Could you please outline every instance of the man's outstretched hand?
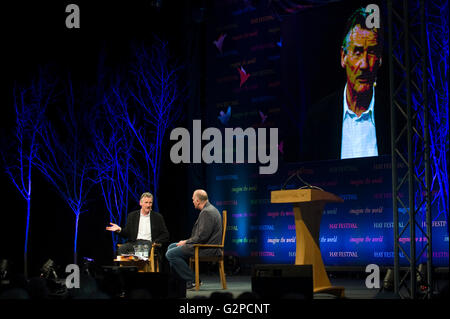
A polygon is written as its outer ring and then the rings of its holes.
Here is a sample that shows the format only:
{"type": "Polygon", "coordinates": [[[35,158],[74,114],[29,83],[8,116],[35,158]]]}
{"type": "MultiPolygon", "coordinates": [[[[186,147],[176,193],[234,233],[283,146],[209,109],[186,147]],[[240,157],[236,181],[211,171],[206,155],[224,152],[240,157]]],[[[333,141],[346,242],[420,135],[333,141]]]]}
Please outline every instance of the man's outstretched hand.
{"type": "Polygon", "coordinates": [[[106,227],[106,230],[114,232],[119,231],[121,231],[121,227],[116,224],[112,223],[110,223],[111,226],[106,227]]]}

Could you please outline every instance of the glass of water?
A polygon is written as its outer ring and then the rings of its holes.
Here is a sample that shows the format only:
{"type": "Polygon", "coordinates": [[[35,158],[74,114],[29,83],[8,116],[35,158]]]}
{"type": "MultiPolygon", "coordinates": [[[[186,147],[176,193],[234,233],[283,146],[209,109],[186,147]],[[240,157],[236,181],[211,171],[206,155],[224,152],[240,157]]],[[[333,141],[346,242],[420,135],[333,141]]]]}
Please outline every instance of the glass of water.
{"type": "Polygon", "coordinates": [[[143,251],[142,245],[139,244],[134,246],[135,248],[135,255],[138,257],[142,257],[142,249],[143,251]]]}
{"type": "Polygon", "coordinates": [[[146,259],[148,259],[149,255],[149,246],[148,244],[144,244],[143,247],[143,255],[142,257],[146,259]]]}

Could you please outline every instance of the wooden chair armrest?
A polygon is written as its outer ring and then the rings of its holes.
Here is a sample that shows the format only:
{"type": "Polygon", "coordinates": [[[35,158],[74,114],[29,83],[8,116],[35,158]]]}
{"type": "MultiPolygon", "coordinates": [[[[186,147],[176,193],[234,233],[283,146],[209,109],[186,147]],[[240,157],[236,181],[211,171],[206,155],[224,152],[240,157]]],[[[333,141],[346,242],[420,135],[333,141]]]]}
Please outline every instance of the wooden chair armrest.
{"type": "Polygon", "coordinates": [[[193,244],[194,248],[198,247],[199,248],[224,248],[224,246],[222,245],[206,244],[193,244]]]}
{"type": "Polygon", "coordinates": [[[163,245],[160,243],[152,243],[152,247],[160,247],[163,245]]]}

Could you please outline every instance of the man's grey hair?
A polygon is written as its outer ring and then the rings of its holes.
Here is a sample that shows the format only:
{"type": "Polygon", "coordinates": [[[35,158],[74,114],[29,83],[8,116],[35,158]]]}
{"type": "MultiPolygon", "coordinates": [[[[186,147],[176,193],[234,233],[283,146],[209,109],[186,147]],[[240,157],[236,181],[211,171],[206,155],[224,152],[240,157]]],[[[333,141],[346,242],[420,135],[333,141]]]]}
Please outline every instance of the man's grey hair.
{"type": "Polygon", "coordinates": [[[207,191],[205,191],[201,189],[197,189],[199,190],[195,190],[194,195],[194,196],[202,202],[204,202],[208,200],[208,196],[206,192],[207,191]]]}
{"type": "Polygon", "coordinates": [[[153,195],[149,192],[145,192],[141,195],[140,200],[141,200],[146,197],[149,198],[153,199],[153,195]]]}
{"type": "Polygon", "coordinates": [[[366,24],[366,20],[369,14],[369,13],[364,10],[366,9],[361,7],[354,11],[353,13],[347,21],[344,31],[343,39],[341,47],[346,55],[348,52],[348,48],[350,40],[350,36],[353,30],[356,26],[360,26],[363,29],[369,30],[377,34],[378,48],[379,49],[377,53],[378,55],[382,54],[383,41],[384,42],[382,29],[378,30],[378,28],[368,28],[366,24]]]}

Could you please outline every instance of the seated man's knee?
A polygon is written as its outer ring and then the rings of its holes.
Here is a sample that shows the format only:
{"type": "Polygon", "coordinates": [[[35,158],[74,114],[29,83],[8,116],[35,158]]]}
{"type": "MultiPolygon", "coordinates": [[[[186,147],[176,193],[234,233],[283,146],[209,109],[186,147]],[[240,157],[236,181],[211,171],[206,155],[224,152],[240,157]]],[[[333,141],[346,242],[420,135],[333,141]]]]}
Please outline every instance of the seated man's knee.
{"type": "Polygon", "coordinates": [[[172,249],[177,247],[177,243],[173,243],[169,245],[168,248],[168,249],[172,249]]]}
{"type": "Polygon", "coordinates": [[[169,249],[167,250],[165,255],[168,260],[172,260],[174,258],[174,254],[173,249],[169,249]]]}

